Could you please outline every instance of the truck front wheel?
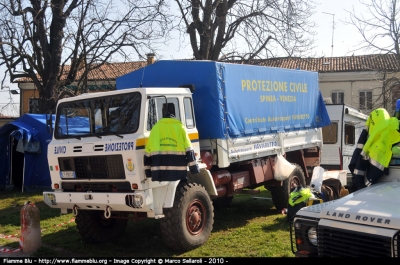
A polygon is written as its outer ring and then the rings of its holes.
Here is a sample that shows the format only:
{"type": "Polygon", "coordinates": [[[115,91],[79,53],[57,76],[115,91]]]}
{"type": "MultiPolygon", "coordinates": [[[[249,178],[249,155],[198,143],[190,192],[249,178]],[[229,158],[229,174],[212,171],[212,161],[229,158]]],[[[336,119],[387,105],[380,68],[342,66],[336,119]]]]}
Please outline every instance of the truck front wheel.
{"type": "Polygon", "coordinates": [[[212,202],[204,187],[195,183],[187,183],[183,182],[178,186],[175,197],[173,207],[164,209],[164,213],[165,217],[161,219],[160,225],[163,238],[167,246],[173,249],[187,251],[198,247],[206,243],[211,234],[213,228],[214,216],[214,211],[212,202]]]}
{"type": "Polygon", "coordinates": [[[283,181],[283,185],[281,186],[270,186],[266,187],[271,193],[272,200],[274,205],[277,210],[281,210],[285,208],[287,208],[288,203],[290,194],[290,190],[295,187],[298,186],[306,187],[306,185],[304,173],[300,166],[296,164],[294,164],[296,167],[293,171],[291,175],[285,180],[283,181]]]}
{"type": "Polygon", "coordinates": [[[75,220],[77,228],[82,237],[84,241],[91,243],[103,243],[111,241],[115,239],[123,233],[127,225],[127,219],[118,219],[112,218],[106,219],[104,216],[104,211],[90,210],[79,210],[75,220]]]}

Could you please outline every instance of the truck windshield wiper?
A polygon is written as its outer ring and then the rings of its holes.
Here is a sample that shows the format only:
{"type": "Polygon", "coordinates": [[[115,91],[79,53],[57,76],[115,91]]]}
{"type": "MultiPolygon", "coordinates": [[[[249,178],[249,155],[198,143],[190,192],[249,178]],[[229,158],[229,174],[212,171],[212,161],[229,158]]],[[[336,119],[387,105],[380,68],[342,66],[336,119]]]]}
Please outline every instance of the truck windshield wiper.
{"type": "Polygon", "coordinates": [[[117,136],[121,138],[124,138],[124,136],[119,134],[115,134],[113,135],[117,136]]]}

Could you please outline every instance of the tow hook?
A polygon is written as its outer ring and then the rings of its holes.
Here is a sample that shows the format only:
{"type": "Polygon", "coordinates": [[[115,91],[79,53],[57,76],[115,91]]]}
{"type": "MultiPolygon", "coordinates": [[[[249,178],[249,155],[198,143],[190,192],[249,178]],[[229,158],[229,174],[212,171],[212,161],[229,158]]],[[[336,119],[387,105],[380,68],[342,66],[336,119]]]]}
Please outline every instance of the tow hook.
{"type": "Polygon", "coordinates": [[[72,209],[74,217],[75,216],[76,217],[77,216],[79,207],[76,205],[74,205],[72,209]]]}
{"type": "Polygon", "coordinates": [[[107,220],[108,219],[111,217],[111,207],[109,206],[107,206],[104,212],[104,216],[107,220]]]}

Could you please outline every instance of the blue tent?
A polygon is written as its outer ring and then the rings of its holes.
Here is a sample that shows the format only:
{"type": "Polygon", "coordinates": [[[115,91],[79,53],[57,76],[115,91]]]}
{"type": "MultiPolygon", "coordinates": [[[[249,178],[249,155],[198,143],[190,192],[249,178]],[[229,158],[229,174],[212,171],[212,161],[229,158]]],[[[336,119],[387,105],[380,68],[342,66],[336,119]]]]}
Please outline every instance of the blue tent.
{"type": "Polygon", "coordinates": [[[51,189],[51,182],[49,168],[47,160],[47,149],[48,145],[51,140],[52,135],[47,132],[46,123],[46,114],[25,114],[16,120],[3,125],[0,129],[0,189],[4,189],[21,188],[22,191],[39,191],[51,189]]]}

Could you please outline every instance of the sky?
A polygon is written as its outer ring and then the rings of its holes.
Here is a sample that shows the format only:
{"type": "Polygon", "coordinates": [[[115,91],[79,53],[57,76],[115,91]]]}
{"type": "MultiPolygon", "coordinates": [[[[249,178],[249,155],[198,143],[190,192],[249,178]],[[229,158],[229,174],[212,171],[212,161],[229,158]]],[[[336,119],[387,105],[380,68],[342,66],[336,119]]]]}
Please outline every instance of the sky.
{"type": "MultiPolygon", "coordinates": [[[[321,3],[316,7],[316,12],[312,17],[317,25],[316,29],[317,33],[315,37],[318,45],[315,51],[317,57],[324,56],[332,57],[341,56],[351,56],[355,47],[361,40],[360,35],[353,25],[345,25],[344,21],[350,21],[348,11],[353,11],[353,6],[357,13],[363,10],[364,6],[360,4],[358,0],[336,0],[332,1],[328,0],[316,0],[316,3],[321,3]],[[332,50],[332,38],[333,40],[333,53],[332,50]],[[332,27],[334,21],[334,29],[332,27]]],[[[361,55],[366,53],[357,50],[354,55],[361,55]]]]}
{"type": "MultiPolygon", "coordinates": [[[[345,25],[344,21],[349,20],[349,16],[346,10],[351,11],[354,5],[355,10],[362,12],[363,7],[358,0],[314,0],[316,4],[315,14],[310,18],[318,25],[315,29],[317,35],[314,37],[316,41],[316,48],[313,52],[316,57],[329,56],[351,56],[355,47],[361,40],[358,33],[352,25],[345,25]],[[333,50],[332,47],[332,40],[333,42],[333,50]]],[[[177,47],[174,45],[169,45],[170,49],[166,48],[161,55],[165,59],[180,59],[192,57],[191,49],[187,49],[178,51],[172,47],[177,47]]],[[[10,102],[10,94],[4,90],[0,90],[0,105],[10,102]]],[[[7,82],[7,85],[12,89],[19,89],[16,85],[7,82]]],[[[11,96],[14,102],[19,102],[19,95],[15,96],[11,96]]],[[[356,55],[360,55],[365,54],[365,52],[359,51],[354,53],[356,55]]],[[[0,67],[0,78],[2,78],[3,69],[0,67]]]]}
{"type": "MultiPolygon", "coordinates": [[[[315,38],[316,49],[312,51],[314,52],[316,57],[320,57],[325,56],[329,57],[334,56],[351,56],[355,47],[361,40],[357,31],[352,25],[345,25],[344,21],[349,21],[349,15],[346,11],[352,11],[354,5],[356,12],[363,10],[364,6],[358,2],[360,0],[314,0],[316,8],[311,19],[313,21],[317,24],[315,29],[316,33],[315,38]],[[333,51],[332,48],[332,39],[333,41],[333,51]]],[[[176,59],[189,58],[193,57],[191,50],[189,48],[178,51],[172,47],[177,47],[176,43],[175,45],[169,45],[170,49],[162,53],[163,59],[176,59]]],[[[356,51],[354,55],[362,55],[363,51],[356,51]]]]}

